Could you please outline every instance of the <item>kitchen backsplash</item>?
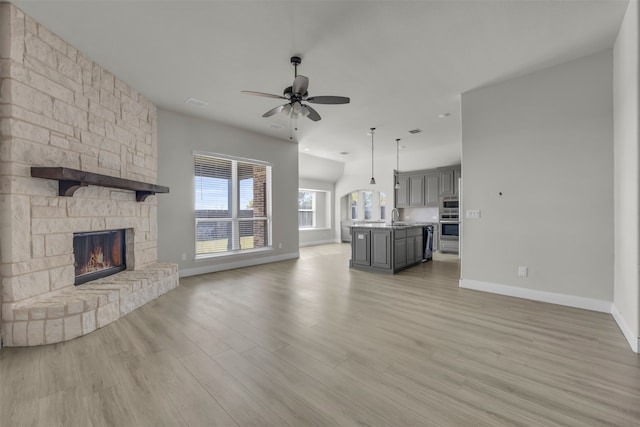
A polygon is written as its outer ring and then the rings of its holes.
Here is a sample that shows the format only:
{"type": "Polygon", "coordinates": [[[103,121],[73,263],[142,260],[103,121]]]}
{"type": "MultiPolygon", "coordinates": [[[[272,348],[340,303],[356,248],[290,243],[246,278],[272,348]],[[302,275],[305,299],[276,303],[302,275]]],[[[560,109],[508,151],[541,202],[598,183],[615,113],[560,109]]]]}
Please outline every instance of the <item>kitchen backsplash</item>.
{"type": "Polygon", "coordinates": [[[402,220],[408,222],[438,222],[439,214],[438,208],[404,208],[403,211],[402,220]]]}

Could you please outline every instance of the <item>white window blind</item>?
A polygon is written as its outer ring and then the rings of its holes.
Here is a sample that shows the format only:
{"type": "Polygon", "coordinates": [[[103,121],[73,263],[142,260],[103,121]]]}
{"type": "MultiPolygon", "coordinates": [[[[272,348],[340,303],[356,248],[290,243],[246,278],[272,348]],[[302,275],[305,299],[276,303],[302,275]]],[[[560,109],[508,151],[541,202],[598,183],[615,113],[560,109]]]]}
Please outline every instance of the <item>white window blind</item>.
{"type": "Polygon", "coordinates": [[[196,153],[195,157],[195,214],[196,258],[235,252],[267,248],[271,246],[270,239],[271,220],[270,215],[270,200],[271,166],[260,162],[254,163],[245,159],[234,159],[208,154],[196,153]]]}

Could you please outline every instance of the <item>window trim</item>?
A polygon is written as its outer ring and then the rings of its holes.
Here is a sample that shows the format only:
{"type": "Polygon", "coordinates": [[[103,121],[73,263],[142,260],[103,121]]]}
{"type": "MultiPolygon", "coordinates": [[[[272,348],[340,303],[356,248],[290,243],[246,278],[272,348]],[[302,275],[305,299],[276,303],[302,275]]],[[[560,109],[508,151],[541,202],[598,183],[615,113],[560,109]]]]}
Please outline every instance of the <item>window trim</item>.
{"type": "MultiPolygon", "coordinates": [[[[230,208],[231,214],[231,218],[197,218],[195,206],[195,191],[193,196],[194,228],[194,249],[196,249],[196,230],[199,222],[231,222],[232,232],[231,238],[232,242],[232,248],[230,251],[195,254],[195,260],[200,260],[211,258],[230,256],[234,255],[267,251],[272,251],[273,247],[272,243],[273,239],[272,234],[273,221],[272,214],[272,172],[273,164],[269,162],[258,160],[204,151],[195,150],[192,152],[194,168],[196,163],[196,156],[205,156],[217,159],[228,160],[232,162],[231,190],[231,204],[230,208]],[[240,189],[237,181],[238,175],[238,163],[245,163],[267,167],[265,176],[267,192],[265,199],[265,216],[260,217],[242,218],[239,217],[240,189]],[[259,248],[245,249],[240,249],[240,223],[244,221],[266,221],[267,240],[264,246],[259,248]],[[238,239],[234,238],[238,235],[238,239]]],[[[194,185],[195,186],[196,175],[194,169],[194,185]]]]}
{"type": "MultiPolygon", "coordinates": [[[[298,187],[299,192],[310,192],[314,194],[313,201],[313,227],[301,227],[298,223],[298,228],[299,232],[309,232],[325,230],[332,230],[333,224],[333,218],[332,213],[333,205],[332,201],[333,194],[331,190],[298,187]],[[323,216],[324,220],[323,224],[319,225],[317,221],[318,212],[322,212],[324,208],[323,216]],[[324,201],[320,204],[320,208],[318,207],[317,196],[321,192],[324,196],[324,201]]],[[[298,209],[298,212],[305,211],[311,211],[298,209]]]]}

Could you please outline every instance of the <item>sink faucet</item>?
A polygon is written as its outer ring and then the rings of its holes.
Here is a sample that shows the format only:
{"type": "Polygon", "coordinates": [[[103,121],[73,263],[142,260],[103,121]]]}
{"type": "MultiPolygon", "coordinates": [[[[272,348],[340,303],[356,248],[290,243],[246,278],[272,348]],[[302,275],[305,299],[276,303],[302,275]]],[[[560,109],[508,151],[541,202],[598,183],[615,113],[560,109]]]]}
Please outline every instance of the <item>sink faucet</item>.
{"type": "Polygon", "coordinates": [[[398,210],[397,208],[393,208],[391,214],[391,223],[392,227],[395,221],[395,214],[397,214],[399,220],[400,215],[398,210]]]}

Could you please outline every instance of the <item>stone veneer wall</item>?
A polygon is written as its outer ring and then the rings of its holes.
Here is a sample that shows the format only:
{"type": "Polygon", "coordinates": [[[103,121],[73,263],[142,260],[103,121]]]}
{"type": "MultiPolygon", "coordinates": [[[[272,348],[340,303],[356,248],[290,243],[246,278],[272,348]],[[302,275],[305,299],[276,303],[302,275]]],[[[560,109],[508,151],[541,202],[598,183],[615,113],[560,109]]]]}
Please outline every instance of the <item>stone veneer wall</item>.
{"type": "MultiPolygon", "coordinates": [[[[157,259],[157,199],[151,196],[146,202],[135,202],[135,192],[91,186],[78,189],[73,197],[58,197],[56,181],[30,178],[31,166],[60,166],[155,184],[157,172],[157,120],[156,107],[136,91],[9,3],[0,3],[0,266],[3,337],[6,345],[27,345],[26,324],[17,326],[19,321],[32,321],[29,301],[47,301],[46,295],[64,289],[67,295],[74,282],[73,232],[126,228],[134,249],[128,248],[127,270],[137,270],[150,267],[157,259]]],[[[34,333],[34,344],[60,341],[59,325],[56,321],[55,331],[49,331],[46,314],[37,325],[45,331],[34,333]]],[[[54,318],[65,317],[58,312],[54,318]]],[[[63,304],[65,311],[70,304],[63,304]]]]}

